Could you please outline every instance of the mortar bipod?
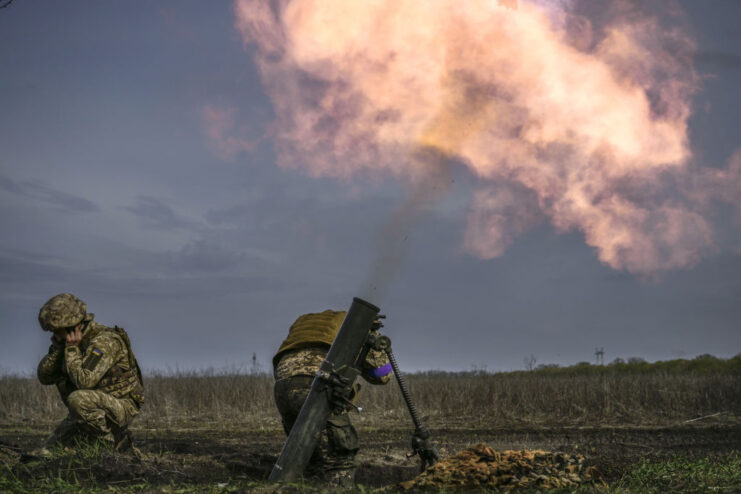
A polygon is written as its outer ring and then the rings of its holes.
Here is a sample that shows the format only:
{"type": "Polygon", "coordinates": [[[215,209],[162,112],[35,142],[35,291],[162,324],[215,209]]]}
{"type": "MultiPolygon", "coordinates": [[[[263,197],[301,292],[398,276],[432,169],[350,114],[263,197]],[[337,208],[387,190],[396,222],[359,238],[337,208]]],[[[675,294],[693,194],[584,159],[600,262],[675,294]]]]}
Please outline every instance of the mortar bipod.
{"type": "MultiPolygon", "coordinates": [[[[439,453],[430,440],[430,432],[428,428],[423,425],[420,419],[416,408],[413,403],[404,378],[399,368],[391,347],[391,340],[387,336],[379,334],[377,330],[370,333],[366,349],[363,353],[363,358],[366,353],[368,348],[372,348],[376,350],[385,352],[391,365],[402,395],[409,411],[415,427],[415,431],[412,438],[412,453],[408,457],[419,455],[421,462],[421,470],[423,471],[428,467],[433,465],[438,461],[440,457],[439,453]]],[[[377,324],[378,327],[384,326],[380,321],[377,324]]],[[[380,319],[385,316],[379,316],[380,319]]]]}

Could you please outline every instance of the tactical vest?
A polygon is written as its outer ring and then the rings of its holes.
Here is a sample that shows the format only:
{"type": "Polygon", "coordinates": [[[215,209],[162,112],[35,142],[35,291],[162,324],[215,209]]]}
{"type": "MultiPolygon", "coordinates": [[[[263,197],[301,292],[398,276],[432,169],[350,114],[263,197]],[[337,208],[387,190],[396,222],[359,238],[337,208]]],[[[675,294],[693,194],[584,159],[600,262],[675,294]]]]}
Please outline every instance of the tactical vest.
{"type": "MultiPolygon", "coordinates": [[[[89,326],[84,335],[81,345],[85,347],[97,336],[104,331],[114,332],[125,346],[127,352],[128,360],[124,362],[118,362],[110,368],[92,390],[101,391],[117,398],[130,397],[140,408],[144,401],[144,390],[141,370],[134,356],[128,336],[124,329],[117,326],[111,328],[96,324],[95,326],[89,326]]],[[[65,404],[70,393],[77,390],[66,375],[57,382],[57,387],[65,404]]]]}
{"type": "Polygon", "coordinates": [[[289,334],[283,342],[273,359],[273,365],[276,366],[280,358],[287,351],[319,346],[329,348],[332,344],[346,315],[346,311],[339,311],[328,310],[318,313],[311,313],[300,316],[292,325],[289,329],[289,334]]]}
{"type": "Polygon", "coordinates": [[[128,365],[126,369],[122,369],[117,365],[112,366],[99,382],[94,389],[111,395],[117,398],[131,397],[140,407],[144,401],[144,392],[142,374],[139,366],[134,356],[129,337],[123,328],[116,326],[112,329],[108,328],[109,331],[114,331],[124,344],[126,348],[128,357],[128,365]]]}

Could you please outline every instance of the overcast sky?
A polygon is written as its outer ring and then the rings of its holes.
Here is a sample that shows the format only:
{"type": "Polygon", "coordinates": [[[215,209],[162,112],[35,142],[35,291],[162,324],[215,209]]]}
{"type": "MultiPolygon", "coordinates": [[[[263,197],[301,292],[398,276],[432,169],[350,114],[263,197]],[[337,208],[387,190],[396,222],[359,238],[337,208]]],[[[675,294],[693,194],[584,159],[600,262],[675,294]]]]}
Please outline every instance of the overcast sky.
{"type": "MultiPolygon", "coordinates": [[[[0,372],[31,372],[47,349],[49,335],[37,326],[39,306],[56,293],[75,292],[101,323],[126,327],[144,369],[250,368],[253,352],[265,368],[295,318],[305,312],[348,308],[353,296],[363,296],[381,307],[402,370],[523,369],[523,359],[533,354],[539,363],[569,364],[594,360],[595,347],[604,347],[605,359],[640,357],[653,361],[706,354],[728,357],[741,353],[741,247],[738,219],[730,205],[715,215],[716,240],[697,262],[647,275],[605,264],[579,228],[555,229],[548,218],[519,234],[499,257],[484,259],[463,246],[476,178],[469,168],[455,162],[447,168],[446,190],[426,201],[421,210],[399,220],[415,190],[393,173],[336,178],[299,166],[279,166],[281,151],[274,136],[282,134],[273,96],[255,61],[255,48],[236,27],[235,5],[229,2],[37,2],[17,0],[0,11],[0,332],[0,372]],[[397,258],[387,269],[383,290],[367,289],[382,246],[391,246],[397,258]]],[[[699,76],[688,122],[692,165],[722,170],[741,145],[741,3],[737,0],[685,0],[678,3],[687,15],[687,30],[698,47],[690,63],[699,76]]]]}

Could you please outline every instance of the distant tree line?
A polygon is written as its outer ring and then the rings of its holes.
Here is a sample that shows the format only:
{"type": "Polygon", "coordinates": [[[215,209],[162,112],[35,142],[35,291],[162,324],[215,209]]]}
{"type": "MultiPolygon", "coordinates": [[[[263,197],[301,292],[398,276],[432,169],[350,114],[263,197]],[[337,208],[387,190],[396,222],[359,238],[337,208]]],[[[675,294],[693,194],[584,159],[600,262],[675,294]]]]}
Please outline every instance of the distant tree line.
{"type": "Polygon", "coordinates": [[[704,354],[691,359],[677,359],[650,363],[641,358],[635,357],[626,359],[618,358],[605,365],[597,365],[587,362],[582,362],[569,366],[560,366],[556,364],[540,364],[531,371],[545,374],[564,375],[587,375],[607,373],[691,373],[718,374],[741,374],[741,353],[729,359],[722,359],[709,354],[704,354]]]}
{"type": "Polygon", "coordinates": [[[527,370],[505,371],[487,371],[485,367],[474,366],[471,371],[454,371],[434,370],[415,372],[410,374],[422,376],[457,376],[462,378],[487,375],[503,375],[534,374],[560,376],[584,376],[606,374],[674,374],[694,373],[705,374],[726,374],[741,375],[741,353],[729,359],[719,358],[709,354],[704,354],[691,359],[677,359],[650,363],[641,358],[635,357],[625,359],[617,358],[608,364],[598,365],[584,361],[573,365],[563,366],[556,364],[544,364],[534,365],[535,357],[525,358],[527,370]]]}

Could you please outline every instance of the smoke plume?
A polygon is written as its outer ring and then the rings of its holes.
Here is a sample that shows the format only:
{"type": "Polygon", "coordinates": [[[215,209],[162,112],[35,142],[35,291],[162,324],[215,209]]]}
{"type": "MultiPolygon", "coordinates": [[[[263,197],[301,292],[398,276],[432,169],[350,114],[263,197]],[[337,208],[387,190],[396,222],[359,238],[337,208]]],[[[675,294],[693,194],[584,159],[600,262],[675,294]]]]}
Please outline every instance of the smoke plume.
{"type": "Polygon", "coordinates": [[[451,182],[451,170],[455,163],[447,156],[432,148],[420,148],[410,157],[424,173],[420,173],[416,178],[412,179],[406,200],[400,204],[377,234],[375,240],[374,257],[369,267],[368,277],[360,290],[361,297],[381,302],[391,282],[401,271],[409,245],[408,236],[423,213],[449,190],[451,182]]]}
{"type": "Polygon", "coordinates": [[[601,260],[609,266],[642,275],[693,265],[714,247],[714,234],[710,216],[714,198],[739,206],[739,154],[727,169],[708,169],[692,166],[687,127],[698,79],[691,62],[695,44],[686,33],[636,9],[637,2],[613,0],[596,21],[580,13],[574,1],[562,0],[352,0],[235,0],[236,24],[246,43],[255,47],[256,61],[277,116],[275,137],[281,166],[302,167],[311,175],[347,178],[364,174],[385,173],[423,184],[430,168],[414,154],[423,148],[463,163],[477,178],[463,243],[470,252],[483,258],[499,257],[517,236],[545,218],[560,232],[579,230],[601,260]]]}

